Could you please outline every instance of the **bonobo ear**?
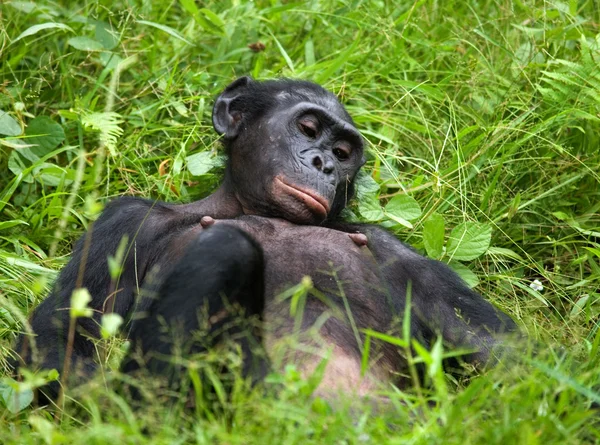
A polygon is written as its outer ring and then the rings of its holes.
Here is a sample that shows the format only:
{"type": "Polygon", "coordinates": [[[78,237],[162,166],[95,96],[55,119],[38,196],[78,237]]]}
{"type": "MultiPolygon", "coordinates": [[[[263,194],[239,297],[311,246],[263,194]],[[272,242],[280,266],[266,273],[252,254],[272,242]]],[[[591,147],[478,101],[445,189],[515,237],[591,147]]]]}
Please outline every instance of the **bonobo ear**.
{"type": "Polygon", "coordinates": [[[240,125],[242,121],[242,114],[238,111],[232,110],[230,106],[234,100],[244,94],[246,88],[250,83],[254,82],[252,78],[245,76],[236,80],[227,87],[216,100],[213,109],[212,120],[215,131],[220,135],[225,135],[226,138],[231,139],[237,136],[239,132],[240,125]]]}

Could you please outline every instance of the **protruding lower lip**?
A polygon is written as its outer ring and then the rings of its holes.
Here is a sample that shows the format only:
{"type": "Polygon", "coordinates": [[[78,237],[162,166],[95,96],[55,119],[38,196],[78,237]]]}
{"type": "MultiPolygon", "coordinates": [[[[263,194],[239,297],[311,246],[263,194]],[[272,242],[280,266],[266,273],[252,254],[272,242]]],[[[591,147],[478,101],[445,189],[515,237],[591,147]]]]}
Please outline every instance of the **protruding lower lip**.
{"type": "Polygon", "coordinates": [[[328,201],[323,197],[314,191],[288,182],[281,176],[276,176],[275,180],[280,188],[281,187],[283,191],[303,202],[312,212],[321,216],[324,218],[328,215],[330,209],[328,201]]]}

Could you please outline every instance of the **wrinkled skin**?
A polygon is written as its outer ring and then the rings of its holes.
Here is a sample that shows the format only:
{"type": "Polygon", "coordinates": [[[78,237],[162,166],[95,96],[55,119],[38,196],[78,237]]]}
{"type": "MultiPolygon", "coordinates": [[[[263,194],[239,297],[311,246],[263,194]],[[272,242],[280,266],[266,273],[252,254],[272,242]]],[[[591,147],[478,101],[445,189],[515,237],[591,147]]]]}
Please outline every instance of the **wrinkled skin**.
{"type": "MultiPolygon", "coordinates": [[[[181,364],[173,365],[168,358],[177,343],[177,354],[193,354],[232,340],[239,345],[243,356],[242,373],[258,382],[271,368],[271,357],[279,342],[289,337],[295,326],[288,301],[276,297],[309,276],[314,284],[307,297],[300,327],[313,351],[289,355],[303,373],[310,373],[324,355],[330,358],[319,392],[342,390],[367,394],[383,382],[400,383],[407,364],[393,344],[374,342],[370,371],[365,375],[361,372],[361,351],[365,328],[397,335],[406,309],[407,293],[411,288],[411,334],[427,347],[440,335],[449,346],[469,348],[472,352],[463,359],[474,364],[488,364],[501,341],[501,334],[516,329],[513,321],[467,287],[455,273],[444,264],[423,257],[378,226],[343,223],[337,217],[352,196],[354,177],[364,162],[363,141],[348,113],[332,94],[312,83],[287,80],[256,82],[246,77],[234,81],[216,100],[212,115],[215,129],[222,137],[229,159],[222,185],[210,197],[188,204],[170,204],[129,197],[112,201],[75,247],[72,259],[61,273],[49,297],[34,311],[31,321],[42,360],[32,364],[31,345],[26,336],[20,338],[16,349],[21,356],[14,364],[63,370],[69,335],[69,300],[78,283],[92,294],[93,318],[78,318],[66,369],[77,369],[70,374],[85,379],[94,371],[96,350],[90,338],[98,338],[101,313],[116,312],[129,320],[126,331],[133,345],[121,368],[131,376],[142,370],[167,377],[173,386],[185,372],[181,364]],[[121,275],[116,282],[110,279],[106,258],[115,253],[123,236],[129,239],[121,275]],[[243,327],[232,322],[241,316],[259,321],[257,325],[243,327]],[[165,325],[180,333],[178,342],[164,332],[165,325]],[[204,332],[201,342],[193,339],[198,331],[204,332]],[[315,328],[320,339],[307,335],[315,328]],[[258,352],[262,344],[268,354],[258,352]],[[207,316],[202,323],[200,312],[207,316]]],[[[58,383],[43,389],[47,398],[57,397],[58,383]]]]}

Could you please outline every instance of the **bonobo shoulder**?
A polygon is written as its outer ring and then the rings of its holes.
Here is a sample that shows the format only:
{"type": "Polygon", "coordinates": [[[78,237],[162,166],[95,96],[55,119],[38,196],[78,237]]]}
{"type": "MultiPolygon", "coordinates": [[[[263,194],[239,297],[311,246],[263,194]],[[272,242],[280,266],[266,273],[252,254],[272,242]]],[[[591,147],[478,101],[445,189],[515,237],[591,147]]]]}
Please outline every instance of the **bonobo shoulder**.
{"type": "Polygon", "coordinates": [[[116,218],[130,221],[142,217],[161,216],[159,217],[178,216],[183,212],[178,210],[181,205],[167,203],[151,199],[127,196],[123,196],[115,199],[107,203],[99,219],[112,219],[116,218]]]}
{"type": "Polygon", "coordinates": [[[143,210],[154,207],[164,207],[166,204],[155,200],[144,198],[129,196],[122,196],[109,201],[106,205],[103,213],[133,212],[143,210]]]}

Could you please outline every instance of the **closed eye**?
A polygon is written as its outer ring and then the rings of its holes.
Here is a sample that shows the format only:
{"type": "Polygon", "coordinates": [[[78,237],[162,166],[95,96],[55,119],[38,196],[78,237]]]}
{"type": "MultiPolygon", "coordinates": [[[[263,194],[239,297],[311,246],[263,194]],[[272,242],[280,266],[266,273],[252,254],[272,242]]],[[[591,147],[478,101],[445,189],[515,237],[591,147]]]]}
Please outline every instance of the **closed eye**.
{"type": "Polygon", "coordinates": [[[316,139],[320,134],[320,124],[316,118],[305,116],[298,121],[298,127],[303,134],[312,139],[316,139]]]}

